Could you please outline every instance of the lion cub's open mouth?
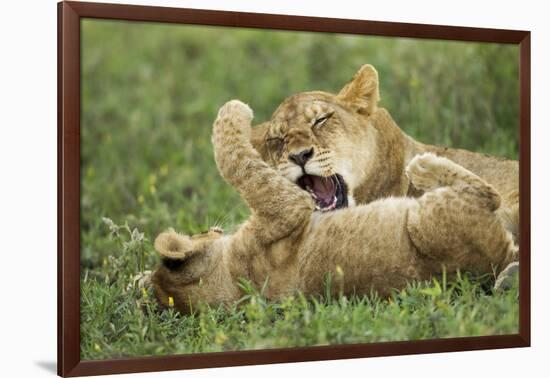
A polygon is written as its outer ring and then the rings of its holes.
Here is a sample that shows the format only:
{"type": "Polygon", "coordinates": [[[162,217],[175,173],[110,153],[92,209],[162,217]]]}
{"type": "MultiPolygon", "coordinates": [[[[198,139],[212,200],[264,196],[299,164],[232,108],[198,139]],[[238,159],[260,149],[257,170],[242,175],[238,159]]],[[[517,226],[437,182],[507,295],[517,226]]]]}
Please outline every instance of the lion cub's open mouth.
{"type": "Polygon", "coordinates": [[[348,206],[347,195],[347,187],[342,177],[338,174],[328,177],[324,177],[306,174],[298,179],[297,184],[303,189],[309,192],[315,202],[317,210],[324,211],[329,211],[348,206]]]}

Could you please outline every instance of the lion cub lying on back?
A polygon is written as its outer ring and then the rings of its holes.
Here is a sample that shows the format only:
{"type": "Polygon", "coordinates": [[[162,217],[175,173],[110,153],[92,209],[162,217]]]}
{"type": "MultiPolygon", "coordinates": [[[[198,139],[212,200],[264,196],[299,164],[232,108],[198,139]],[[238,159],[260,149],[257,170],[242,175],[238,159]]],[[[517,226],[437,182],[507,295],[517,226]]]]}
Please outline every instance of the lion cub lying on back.
{"type": "Polygon", "coordinates": [[[333,287],[346,293],[369,294],[373,289],[384,295],[412,280],[424,280],[441,273],[444,267],[450,272],[458,269],[478,272],[492,272],[493,267],[501,268],[514,259],[517,250],[510,236],[494,213],[500,204],[500,197],[492,187],[477,176],[449,160],[429,154],[417,156],[408,165],[407,174],[414,185],[426,193],[419,198],[393,198],[375,201],[369,204],[330,212],[316,212],[314,200],[308,193],[265,163],[250,142],[252,112],[247,105],[233,99],[222,107],[214,124],[213,141],[217,166],[224,179],[235,187],[251,209],[251,217],[232,235],[224,236],[221,230],[214,229],[202,234],[189,236],[170,231],[160,234],[155,241],[155,247],[161,255],[162,263],[152,277],[155,294],[162,305],[167,306],[171,296],[178,311],[189,312],[199,301],[214,305],[236,301],[241,295],[237,283],[239,278],[246,278],[259,288],[268,280],[264,293],[268,299],[277,299],[301,290],[306,295],[322,294],[325,274],[332,273],[337,281],[333,287]]]}

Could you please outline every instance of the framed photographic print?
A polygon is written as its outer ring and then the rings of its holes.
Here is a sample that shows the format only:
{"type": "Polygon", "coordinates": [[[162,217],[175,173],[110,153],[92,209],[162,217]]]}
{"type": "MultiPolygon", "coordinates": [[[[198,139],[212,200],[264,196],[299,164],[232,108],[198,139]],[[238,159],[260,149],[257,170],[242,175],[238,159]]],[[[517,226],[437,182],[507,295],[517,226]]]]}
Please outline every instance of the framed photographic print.
{"type": "Polygon", "coordinates": [[[58,8],[58,375],[65,376],[89,375],[530,346],[530,32],[521,31],[77,2],[60,2],[58,8]]]}

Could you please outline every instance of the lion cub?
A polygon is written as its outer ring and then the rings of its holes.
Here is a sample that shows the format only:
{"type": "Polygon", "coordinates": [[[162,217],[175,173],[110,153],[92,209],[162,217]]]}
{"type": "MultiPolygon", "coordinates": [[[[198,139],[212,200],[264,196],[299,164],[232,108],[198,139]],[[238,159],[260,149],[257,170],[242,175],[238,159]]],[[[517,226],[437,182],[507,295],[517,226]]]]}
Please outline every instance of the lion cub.
{"type": "Polygon", "coordinates": [[[315,203],[310,194],[266,164],[250,142],[252,110],[246,105],[234,99],[222,107],[214,124],[212,139],[217,167],[225,180],[236,188],[251,210],[251,217],[232,235],[224,235],[218,228],[193,236],[179,234],[172,230],[159,234],[154,245],[161,256],[162,262],[152,277],[155,294],[161,304],[167,306],[172,301],[177,309],[185,313],[194,309],[199,301],[215,305],[233,302],[241,296],[237,283],[239,278],[246,278],[259,288],[267,281],[264,293],[268,299],[277,299],[300,291],[309,296],[323,293],[325,274],[332,274],[334,292],[369,294],[373,290],[385,295],[413,280],[424,280],[445,270],[453,272],[458,269],[483,273],[503,268],[516,257],[517,248],[495,214],[502,200],[494,188],[472,173],[447,159],[428,154],[416,156],[408,165],[406,172],[413,184],[426,193],[418,198],[388,198],[365,205],[328,212],[315,211],[315,203]]]}

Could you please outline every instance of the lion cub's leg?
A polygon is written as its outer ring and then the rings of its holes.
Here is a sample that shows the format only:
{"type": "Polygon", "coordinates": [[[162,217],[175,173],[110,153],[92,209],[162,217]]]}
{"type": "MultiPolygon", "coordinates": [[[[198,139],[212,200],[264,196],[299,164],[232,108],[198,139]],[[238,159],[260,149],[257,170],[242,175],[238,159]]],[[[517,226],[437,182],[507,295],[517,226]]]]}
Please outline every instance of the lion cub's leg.
{"type": "Polygon", "coordinates": [[[480,206],[485,206],[492,211],[496,210],[500,207],[501,199],[499,194],[492,186],[470,171],[446,158],[437,156],[430,153],[426,153],[416,156],[411,160],[406,168],[406,174],[416,188],[425,192],[431,191],[441,187],[452,187],[480,202],[480,206]]]}
{"type": "Polygon", "coordinates": [[[213,127],[212,139],[217,167],[225,180],[237,189],[252,211],[252,216],[248,224],[254,228],[256,236],[264,242],[268,243],[287,236],[298,228],[303,227],[314,209],[314,204],[309,194],[284,177],[277,171],[268,166],[250,143],[252,110],[245,104],[237,100],[232,100],[222,106],[213,127]]]}
{"type": "Polygon", "coordinates": [[[419,252],[438,264],[443,264],[451,271],[462,269],[481,272],[490,272],[495,265],[501,271],[517,254],[517,248],[514,244],[511,235],[505,228],[495,212],[500,205],[500,196],[493,187],[476,175],[450,160],[430,154],[423,154],[412,159],[406,169],[406,173],[414,186],[426,192],[418,201],[419,207],[409,212],[408,229],[412,240],[419,252]]]}

